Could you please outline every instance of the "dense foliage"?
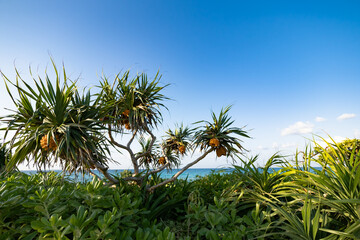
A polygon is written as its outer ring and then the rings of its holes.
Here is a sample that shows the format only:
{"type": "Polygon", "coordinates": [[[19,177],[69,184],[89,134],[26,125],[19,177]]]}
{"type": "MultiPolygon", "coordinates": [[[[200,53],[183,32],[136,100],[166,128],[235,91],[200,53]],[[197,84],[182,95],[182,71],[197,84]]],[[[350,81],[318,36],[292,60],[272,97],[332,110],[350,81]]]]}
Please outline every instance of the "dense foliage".
{"type": "Polygon", "coordinates": [[[356,145],[346,148],[344,144],[327,144],[326,148],[316,143],[316,154],[312,151],[297,154],[293,165],[277,154],[272,156],[262,168],[255,167],[258,157],[243,160],[243,164],[234,166],[234,171],[224,173],[216,172],[204,177],[198,177],[195,181],[178,180],[156,189],[151,193],[145,190],[145,184],[155,185],[162,180],[154,173],[141,186],[122,181],[115,187],[109,187],[95,177],[91,182],[83,183],[72,182],[52,172],[30,176],[19,172],[0,176],[0,239],[358,239],[360,235],[360,214],[359,210],[360,198],[360,173],[357,169],[360,163],[356,145]],[[312,167],[316,162],[321,167],[312,167]]]}
{"type": "MultiPolygon", "coordinates": [[[[115,147],[120,152],[127,155],[133,166],[133,176],[121,179],[142,184],[150,173],[144,173],[140,169],[152,170],[150,174],[179,166],[182,157],[187,154],[200,153],[198,157],[194,159],[180,171],[172,177],[147,188],[150,192],[159,187],[176,180],[180,174],[212,153],[216,153],[217,157],[225,156],[232,159],[241,154],[243,150],[241,138],[248,138],[247,132],[241,128],[234,126],[234,122],[229,114],[230,107],[223,108],[218,115],[212,113],[212,121],[199,121],[196,127],[179,125],[175,130],[169,129],[164,137],[159,142],[153,132],[162,122],[162,110],[167,109],[164,101],[170,99],[162,93],[168,85],[164,85],[160,82],[161,76],[158,72],[151,81],[145,73],[140,73],[133,76],[127,71],[123,74],[118,74],[112,82],[104,75],[99,83],[96,94],[78,88],[77,83],[68,78],[64,67],[60,72],[52,61],[54,73],[52,78],[45,70],[45,76],[32,76],[31,81],[23,79],[16,69],[16,80],[11,80],[1,72],[7,90],[15,107],[8,116],[0,116],[0,124],[6,124],[0,130],[4,131],[5,139],[12,153],[6,165],[6,170],[11,171],[23,162],[33,163],[37,169],[44,169],[55,164],[59,164],[64,172],[86,172],[94,175],[93,169],[97,169],[109,180],[109,184],[119,184],[119,180],[112,177],[108,172],[108,165],[112,160],[110,147],[115,147]],[[134,140],[139,140],[142,150],[134,149],[134,140]]],[[[120,163],[122,159],[115,161],[120,163]]]]}
{"type": "Polygon", "coordinates": [[[27,81],[23,80],[18,72],[16,80],[12,81],[2,74],[16,109],[0,119],[6,126],[0,129],[5,132],[5,143],[0,149],[0,239],[159,239],[352,239],[360,239],[360,157],[358,140],[351,140],[341,143],[326,143],[326,148],[314,141],[314,151],[299,152],[291,162],[276,154],[269,158],[262,168],[257,167],[258,156],[242,159],[242,138],[249,137],[243,128],[236,127],[229,113],[230,107],[223,108],[219,114],[212,113],[210,121],[198,121],[195,127],[179,125],[174,130],[169,129],[159,142],[153,132],[162,121],[162,109],[166,108],[163,90],[167,85],[161,85],[159,73],[151,80],[143,73],[131,77],[128,71],[118,76],[111,82],[105,77],[101,80],[97,94],[79,90],[76,83],[67,78],[65,68],[60,74],[53,63],[55,81],[51,81],[49,75],[33,77],[33,86],[27,81]],[[241,162],[228,173],[215,172],[205,177],[200,177],[194,181],[179,180],[178,176],[210,154],[241,162]],[[84,183],[75,182],[53,172],[29,176],[15,171],[17,164],[33,161],[38,170],[54,163],[59,163],[65,172],[86,172],[94,175],[93,181],[84,183]],[[133,165],[134,172],[112,177],[108,172],[108,164],[111,160],[110,145],[128,154],[133,165]],[[200,152],[200,156],[194,159],[171,178],[163,179],[157,174],[165,169],[179,166],[182,156],[200,152]],[[134,139],[139,140],[141,151],[135,152],[132,147],[134,139]],[[115,135],[122,137],[127,135],[131,138],[127,143],[119,142],[115,135]],[[98,169],[105,177],[102,181],[91,169],[98,169]]]}
{"type": "Polygon", "coordinates": [[[0,173],[4,171],[5,171],[6,165],[6,164],[8,161],[10,157],[10,152],[8,148],[7,148],[5,144],[0,144],[0,173]]]}

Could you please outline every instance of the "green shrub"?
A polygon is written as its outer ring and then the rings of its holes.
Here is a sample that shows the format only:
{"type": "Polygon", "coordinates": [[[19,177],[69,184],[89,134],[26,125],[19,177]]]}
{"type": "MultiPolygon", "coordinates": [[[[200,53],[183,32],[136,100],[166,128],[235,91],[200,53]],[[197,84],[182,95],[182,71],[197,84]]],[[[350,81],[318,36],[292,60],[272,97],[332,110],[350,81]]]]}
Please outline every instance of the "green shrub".
{"type": "Polygon", "coordinates": [[[82,183],[69,180],[54,172],[40,173],[31,176],[18,172],[0,176],[0,239],[187,239],[339,239],[360,239],[360,217],[359,212],[360,200],[360,173],[357,169],[360,163],[356,148],[351,149],[335,143],[322,148],[317,144],[318,155],[314,155],[310,149],[296,156],[294,166],[275,155],[267,161],[264,168],[255,168],[255,157],[241,166],[236,166],[234,171],[227,173],[214,172],[204,177],[198,177],[195,181],[179,180],[157,188],[152,193],[145,190],[148,184],[155,185],[163,180],[158,174],[151,175],[140,185],[122,181],[113,188],[96,178],[89,182],[82,183]],[[320,164],[321,169],[313,167],[314,163],[320,164]],[[272,169],[279,164],[281,169],[277,171],[272,169]]]}

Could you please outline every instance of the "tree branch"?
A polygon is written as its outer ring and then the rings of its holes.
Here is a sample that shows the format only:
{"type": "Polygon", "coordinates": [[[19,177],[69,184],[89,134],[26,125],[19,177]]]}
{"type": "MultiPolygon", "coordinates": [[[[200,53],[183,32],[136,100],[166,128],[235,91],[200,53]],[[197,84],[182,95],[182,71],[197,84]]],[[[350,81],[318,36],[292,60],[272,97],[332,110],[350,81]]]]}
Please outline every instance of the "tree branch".
{"type": "Polygon", "coordinates": [[[108,167],[105,167],[101,164],[99,162],[93,161],[93,163],[98,170],[110,181],[112,185],[114,184],[118,184],[119,182],[118,180],[114,178],[109,174],[107,170],[108,170],[108,167]]]}
{"type": "Polygon", "coordinates": [[[134,139],[137,132],[137,130],[134,132],[132,137],[128,143],[127,146],[120,144],[117,142],[115,140],[112,135],[112,130],[110,124],[108,127],[108,133],[111,143],[112,143],[116,146],[120,148],[125,149],[129,154],[134,167],[134,173],[135,175],[139,173],[139,167],[137,161],[137,159],[132,151],[130,147],[131,144],[134,139]]]}
{"type": "Polygon", "coordinates": [[[90,175],[93,175],[91,176],[96,177],[100,180],[102,179],[96,174],[90,170],[89,171],[90,175]]]}
{"type": "Polygon", "coordinates": [[[130,145],[131,145],[137,133],[137,128],[133,133],[133,134],[127,145],[127,148],[130,149],[130,145]]]}
{"type": "Polygon", "coordinates": [[[123,149],[128,150],[128,149],[127,147],[123,145],[118,143],[119,142],[116,142],[112,135],[112,130],[110,124],[108,127],[108,133],[111,143],[112,143],[116,146],[123,149]]]}
{"type": "Polygon", "coordinates": [[[160,172],[166,168],[166,167],[170,165],[170,164],[168,161],[167,163],[159,168],[149,172],[146,174],[148,175],[160,172]]]}
{"type": "Polygon", "coordinates": [[[173,175],[173,177],[162,182],[149,188],[147,188],[147,191],[151,192],[155,189],[161,186],[166,185],[166,184],[174,181],[185,171],[189,168],[197,163],[204,158],[211,152],[213,151],[213,148],[211,148],[204,153],[198,158],[192,162],[188,164],[180,170],[180,171],[173,175]]]}

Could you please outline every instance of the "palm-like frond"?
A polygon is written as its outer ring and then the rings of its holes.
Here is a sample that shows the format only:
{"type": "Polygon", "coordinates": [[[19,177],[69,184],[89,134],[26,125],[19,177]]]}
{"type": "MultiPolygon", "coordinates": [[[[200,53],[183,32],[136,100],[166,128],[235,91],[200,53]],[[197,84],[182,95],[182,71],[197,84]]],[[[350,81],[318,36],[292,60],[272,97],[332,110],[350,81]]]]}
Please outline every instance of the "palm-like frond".
{"type": "Polygon", "coordinates": [[[139,166],[146,166],[144,167],[149,168],[152,166],[156,164],[159,158],[160,157],[158,152],[160,147],[159,146],[158,144],[154,143],[151,149],[149,151],[149,149],[151,146],[151,138],[145,139],[142,135],[139,139],[139,143],[141,147],[141,151],[138,152],[137,155],[141,155],[145,153],[147,153],[139,159],[139,166]]]}
{"type": "Polygon", "coordinates": [[[194,130],[182,124],[176,126],[175,130],[173,130],[169,129],[166,133],[164,144],[163,144],[166,149],[174,152],[174,153],[183,155],[192,150],[192,144],[193,134],[194,130]]]}
{"type": "Polygon", "coordinates": [[[162,120],[162,116],[160,110],[161,107],[166,108],[162,101],[169,99],[160,92],[168,85],[160,86],[161,75],[157,73],[153,80],[149,81],[146,74],[142,73],[130,80],[129,71],[126,71],[122,76],[117,75],[112,85],[110,84],[107,78],[104,78],[100,85],[101,91],[99,95],[100,99],[100,103],[105,110],[108,116],[104,118],[105,122],[110,124],[117,130],[123,130],[125,124],[129,130],[133,130],[146,131],[146,130],[157,126],[162,120]]]}
{"type": "Polygon", "coordinates": [[[141,150],[135,155],[141,155],[145,153],[148,153],[140,158],[139,159],[139,166],[144,166],[149,169],[150,168],[155,168],[160,166],[166,163],[165,158],[165,156],[168,162],[169,162],[168,169],[170,169],[173,167],[178,167],[180,164],[180,159],[178,154],[174,153],[171,149],[167,148],[164,144],[159,144],[155,143],[150,150],[151,151],[148,151],[151,145],[151,138],[145,139],[142,135],[139,139],[139,143],[141,147],[141,150]],[[164,162],[159,161],[162,157],[164,160],[164,162]]]}
{"type": "Polygon", "coordinates": [[[6,84],[10,84],[18,90],[18,99],[14,98],[7,87],[9,93],[14,101],[16,108],[12,114],[2,118],[2,121],[6,123],[8,127],[1,129],[6,131],[6,136],[9,131],[16,131],[10,142],[10,147],[14,152],[7,166],[8,169],[11,169],[20,163],[27,160],[32,160],[39,169],[57,163],[61,164],[64,169],[71,172],[81,170],[87,171],[92,166],[94,161],[96,161],[106,164],[105,154],[108,150],[107,145],[102,133],[103,128],[97,119],[99,112],[92,103],[90,93],[80,95],[77,90],[75,82],[68,84],[65,69],[63,69],[63,83],[61,84],[60,76],[54,63],[53,63],[56,79],[54,86],[47,73],[44,80],[38,76],[37,80],[33,77],[35,87],[31,87],[26,81],[22,80],[19,74],[15,84],[3,75],[6,84]],[[25,86],[22,87],[19,82],[25,86]]]}
{"type": "MultiPolygon", "coordinates": [[[[324,201],[325,204],[328,204],[342,214],[347,212],[352,219],[360,219],[360,213],[358,209],[360,205],[360,173],[358,169],[360,165],[360,155],[355,153],[355,146],[350,154],[349,151],[339,144],[335,143],[335,147],[328,143],[329,151],[321,151],[321,158],[314,160],[323,168],[322,171],[316,171],[317,176],[310,174],[309,175],[317,189],[323,193],[328,195],[328,197],[334,201],[324,201]]],[[[321,147],[319,144],[317,147],[321,147]]]]}
{"type": "MultiPolygon", "coordinates": [[[[162,144],[161,149],[162,147],[162,153],[159,155],[163,157],[167,156],[166,157],[166,158],[169,163],[168,167],[166,168],[170,169],[179,167],[181,162],[180,159],[180,155],[175,152],[169,148],[162,144]]],[[[157,161],[155,165],[158,166],[162,164],[157,161]]]]}
{"type": "Polygon", "coordinates": [[[302,206],[301,211],[294,212],[294,210],[290,209],[286,206],[281,206],[270,204],[273,210],[278,214],[280,218],[278,222],[279,226],[275,226],[272,228],[278,228],[279,230],[269,234],[264,235],[263,237],[274,235],[279,235],[280,238],[286,236],[292,239],[306,240],[327,239],[323,237],[329,237],[328,234],[322,231],[323,228],[328,226],[329,223],[327,214],[321,213],[320,209],[320,205],[314,205],[311,198],[306,197],[302,206]]]}
{"type": "Polygon", "coordinates": [[[314,141],[318,154],[314,156],[313,154],[306,153],[304,154],[305,162],[310,162],[315,163],[321,167],[321,170],[311,167],[307,170],[294,170],[294,174],[296,174],[296,184],[299,186],[305,186],[308,192],[313,192],[315,196],[322,196],[322,203],[329,207],[329,211],[336,216],[344,216],[350,221],[354,221],[360,219],[359,205],[360,207],[360,172],[358,169],[360,165],[360,155],[356,151],[357,147],[355,146],[349,150],[340,144],[333,141],[333,143],[328,142],[324,139],[321,140],[326,143],[326,147],[321,146],[320,144],[314,141]]]}
{"type": "Polygon", "coordinates": [[[315,154],[311,148],[307,148],[306,151],[296,155],[295,167],[290,165],[286,168],[286,173],[292,180],[284,196],[290,197],[294,198],[293,202],[301,202],[305,200],[307,196],[311,196],[314,203],[321,203],[322,207],[321,210],[331,221],[330,226],[319,230],[333,234],[326,239],[351,239],[351,235],[357,235],[359,227],[358,221],[360,217],[359,212],[360,200],[360,173],[358,170],[360,163],[360,157],[358,152],[357,141],[353,141],[353,145],[349,147],[348,142],[343,143],[329,142],[320,137],[321,142],[326,144],[320,144],[314,140],[314,144],[316,150],[315,154]],[[299,158],[302,157],[303,166],[299,165],[299,158]],[[335,231],[328,229],[337,229],[335,231]],[[341,236],[339,238],[335,235],[341,236]],[[320,168],[314,166],[320,166],[320,168]]]}
{"type": "Polygon", "coordinates": [[[284,162],[283,157],[277,154],[273,154],[266,162],[264,167],[258,167],[254,164],[258,159],[258,155],[254,157],[250,158],[246,161],[240,158],[244,165],[234,165],[235,172],[239,177],[242,182],[246,185],[251,186],[251,192],[256,192],[260,194],[273,194],[277,192],[282,190],[283,186],[282,185],[286,179],[286,176],[282,170],[276,171],[273,167],[280,167],[284,162]]]}
{"type": "Polygon", "coordinates": [[[228,106],[220,112],[219,116],[216,116],[214,112],[212,112],[212,121],[200,121],[195,124],[203,124],[203,126],[198,127],[196,130],[194,143],[196,147],[200,147],[201,150],[207,150],[212,147],[215,151],[221,147],[224,147],[226,150],[226,156],[231,158],[234,160],[236,156],[244,150],[241,144],[242,140],[237,137],[242,137],[249,138],[246,131],[242,129],[244,128],[233,127],[234,122],[228,114],[228,113],[232,106],[228,106]],[[215,147],[210,146],[210,139],[217,139],[221,145],[215,147]]]}

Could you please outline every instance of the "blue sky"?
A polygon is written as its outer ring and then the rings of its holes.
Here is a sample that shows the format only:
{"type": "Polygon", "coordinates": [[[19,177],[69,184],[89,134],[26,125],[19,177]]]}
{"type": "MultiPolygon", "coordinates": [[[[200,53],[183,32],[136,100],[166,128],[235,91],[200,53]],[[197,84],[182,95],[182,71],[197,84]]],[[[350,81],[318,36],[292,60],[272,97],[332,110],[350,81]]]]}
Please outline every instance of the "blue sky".
{"type": "MultiPolygon", "coordinates": [[[[164,126],[159,129],[159,134],[177,122],[191,123],[203,119],[209,119],[211,110],[217,112],[224,106],[234,104],[231,113],[239,127],[246,125],[252,139],[245,139],[244,146],[250,150],[249,155],[260,153],[262,161],[277,151],[286,154],[294,153],[298,147],[301,151],[311,134],[330,135],[337,139],[360,137],[358,92],[360,88],[360,4],[355,1],[154,1],[11,1],[0,0],[0,70],[10,77],[14,77],[14,64],[26,76],[29,64],[41,74],[49,64],[49,53],[60,66],[64,62],[71,79],[80,76],[80,84],[84,86],[95,86],[102,72],[111,77],[122,71],[129,69],[134,72],[145,71],[152,77],[159,69],[163,76],[163,82],[172,84],[165,93],[174,100],[168,103],[169,113],[165,113],[164,126]]],[[[196,167],[217,167],[226,164],[225,159],[211,157],[200,162],[196,167]]],[[[4,108],[12,106],[3,86],[0,82],[0,115],[7,114],[4,108]]],[[[126,168],[130,166],[125,160],[119,168],[126,168]]],[[[187,157],[184,162],[191,160],[187,157]]]]}

